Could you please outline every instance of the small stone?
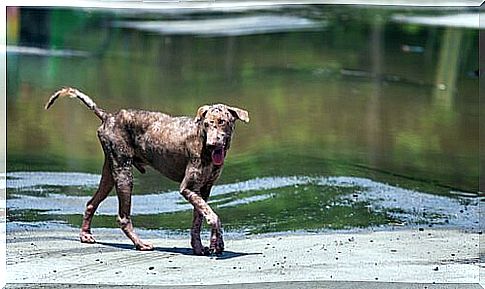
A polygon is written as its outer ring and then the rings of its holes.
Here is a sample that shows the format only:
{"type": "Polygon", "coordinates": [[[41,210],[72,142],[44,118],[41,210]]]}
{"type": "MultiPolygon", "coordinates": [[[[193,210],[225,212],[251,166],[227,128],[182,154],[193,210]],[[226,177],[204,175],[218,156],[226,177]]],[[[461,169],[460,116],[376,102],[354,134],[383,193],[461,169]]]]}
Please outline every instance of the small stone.
{"type": "Polygon", "coordinates": [[[154,266],[151,266],[147,269],[152,270],[154,269],[154,266]]]}
{"type": "Polygon", "coordinates": [[[439,269],[440,268],[436,267],[432,269],[435,271],[438,271],[439,269]]]}

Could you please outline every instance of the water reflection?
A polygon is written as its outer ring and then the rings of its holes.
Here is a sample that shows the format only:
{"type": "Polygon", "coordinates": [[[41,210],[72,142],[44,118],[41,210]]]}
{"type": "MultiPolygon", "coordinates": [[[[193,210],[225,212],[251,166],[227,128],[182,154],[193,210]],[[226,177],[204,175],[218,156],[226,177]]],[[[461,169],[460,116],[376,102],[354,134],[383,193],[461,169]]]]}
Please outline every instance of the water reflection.
{"type": "MultiPolygon", "coordinates": [[[[429,18],[434,15],[463,13],[465,11],[436,11],[416,9],[372,9],[355,7],[314,5],[229,13],[215,12],[154,13],[140,14],[91,10],[39,9],[8,9],[7,97],[7,165],[9,171],[82,171],[99,174],[103,156],[95,134],[99,122],[83,107],[67,99],[47,113],[42,108],[51,92],[63,85],[76,86],[92,96],[100,106],[109,110],[130,107],[168,112],[172,114],[194,115],[200,104],[222,102],[245,108],[251,113],[251,125],[238,127],[221,183],[235,183],[261,177],[309,176],[357,176],[441,195],[449,194],[450,190],[478,192],[478,73],[478,29],[424,25],[408,20],[415,16],[429,18]],[[228,19],[240,19],[242,23],[224,31],[217,28],[228,19]],[[268,18],[281,20],[279,27],[269,25],[268,18]]],[[[150,173],[137,179],[135,194],[173,190],[177,185],[150,173]]],[[[376,215],[376,224],[389,222],[388,215],[376,215]]],[[[77,191],[71,188],[68,195],[88,195],[90,190],[77,191]]],[[[280,204],[294,201],[289,193],[280,204]]],[[[268,201],[252,195],[256,204],[268,201]]],[[[331,186],[317,192],[336,190],[331,186]]]]}
{"type": "Polygon", "coordinates": [[[324,23],[310,20],[305,18],[290,16],[262,15],[258,16],[250,16],[194,20],[146,21],[120,21],[113,24],[114,27],[123,28],[128,28],[148,32],[158,33],[162,35],[192,35],[209,37],[224,36],[237,36],[261,34],[296,31],[311,30],[320,30],[324,23]]]}

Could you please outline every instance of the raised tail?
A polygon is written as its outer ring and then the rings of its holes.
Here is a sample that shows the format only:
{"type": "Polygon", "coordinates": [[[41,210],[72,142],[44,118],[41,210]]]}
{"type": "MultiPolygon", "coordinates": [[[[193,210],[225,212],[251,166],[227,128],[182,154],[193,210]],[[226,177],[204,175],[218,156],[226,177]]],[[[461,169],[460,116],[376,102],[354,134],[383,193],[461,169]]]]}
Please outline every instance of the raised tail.
{"type": "Polygon", "coordinates": [[[105,120],[108,114],[103,110],[97,107],[96,103],[88,96],[78,90],[74,88],[69,87],[65,87],[56,91],[50,98],[46,104],[45,107],[46,110],[49,109],[60,96],[67,96],[71,98],[77,98],[83,103],[98,116],[101,120],[105,120]]]}

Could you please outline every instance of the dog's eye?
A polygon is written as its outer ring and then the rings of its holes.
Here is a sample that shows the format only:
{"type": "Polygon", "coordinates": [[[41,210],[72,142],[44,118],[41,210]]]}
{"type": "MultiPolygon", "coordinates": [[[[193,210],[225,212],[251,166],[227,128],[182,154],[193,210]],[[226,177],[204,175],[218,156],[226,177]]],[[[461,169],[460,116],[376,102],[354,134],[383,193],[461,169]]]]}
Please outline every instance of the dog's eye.
{"type": "Polygon", "coordinates": [[[219,125],[222,125],[226,122],[222,119],[220,119],[218,122],[219,125]]]}
{"type": "Polygon", "coordinates": [[[210,126],[209,125],[208,123],[204,123],[204,125],[206,128],[210,126]]]}

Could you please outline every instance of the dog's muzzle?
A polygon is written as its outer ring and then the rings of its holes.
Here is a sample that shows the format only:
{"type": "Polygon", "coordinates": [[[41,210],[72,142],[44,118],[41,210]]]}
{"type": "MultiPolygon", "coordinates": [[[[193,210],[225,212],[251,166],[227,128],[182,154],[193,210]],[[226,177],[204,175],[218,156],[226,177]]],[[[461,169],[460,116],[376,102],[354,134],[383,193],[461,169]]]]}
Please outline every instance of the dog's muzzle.
{"type": "Polygon", "coordinates": [[[218,166],[223,165],[225,157],[225,151],[224,146],[217,146],[212,149],[211,156],[213,164],[218,166]]]}

